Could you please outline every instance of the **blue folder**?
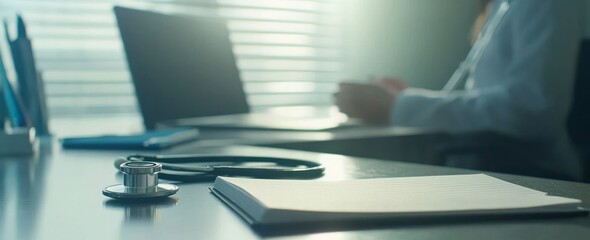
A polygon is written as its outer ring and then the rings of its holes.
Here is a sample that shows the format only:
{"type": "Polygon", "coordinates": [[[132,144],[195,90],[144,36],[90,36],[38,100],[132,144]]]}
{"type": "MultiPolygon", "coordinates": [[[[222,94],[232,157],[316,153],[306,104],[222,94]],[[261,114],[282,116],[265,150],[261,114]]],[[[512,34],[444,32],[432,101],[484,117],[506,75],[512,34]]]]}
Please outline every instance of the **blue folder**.
{"type": "Polygon", "coordinates": [[[194,128],[172,128],[174,129],[169,129],[149,131],[142,134],[134,135],[109,136],[87,137],[65,138],[61,139],[62,147],[69,149],[109,149],[132,150],[157,150],[171,147],[183,143],[197,139],[199,135],[199,131],[194,128]]]}

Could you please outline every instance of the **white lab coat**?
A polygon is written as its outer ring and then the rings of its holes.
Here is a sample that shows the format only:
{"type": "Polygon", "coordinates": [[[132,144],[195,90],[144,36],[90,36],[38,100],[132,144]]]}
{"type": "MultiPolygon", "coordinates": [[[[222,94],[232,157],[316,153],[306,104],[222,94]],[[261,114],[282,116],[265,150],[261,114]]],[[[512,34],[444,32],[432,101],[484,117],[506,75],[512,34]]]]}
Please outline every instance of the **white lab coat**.
{"type": "Polygon", "coordinates": [[[549,167],[575,178],[579,178],[581,174],[580,163],[569,141],[566,130],[566,119],[571,103],[577,58],[581,33],[581,2],[576,0],[513,0],[510,8],[476,66],[472,68],[465,90],[453,92],[449,95],[435,91],[408,89],[398,96],[393,106],[391,119],[394,125],[416,127],[438,131],[456,133],[473,131],[490,130],[526,139],[550,141],[554,143],[549,167]]]}

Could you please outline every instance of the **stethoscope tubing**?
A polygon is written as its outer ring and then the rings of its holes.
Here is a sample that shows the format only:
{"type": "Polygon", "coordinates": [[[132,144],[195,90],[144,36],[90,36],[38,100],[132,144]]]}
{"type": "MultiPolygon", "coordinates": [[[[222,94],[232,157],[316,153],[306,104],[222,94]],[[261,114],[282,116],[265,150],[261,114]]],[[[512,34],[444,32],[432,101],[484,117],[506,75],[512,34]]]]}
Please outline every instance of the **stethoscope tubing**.
{"type": "Polygon", "coordinates": [[[159,178],[174,181],[200,181],[209,179],[213,179],[217,176],[240,176],[244,177],[294,179],[310,179],[319,177],[323,175],[325,168],[322,164],[316,162],[304,160],[272,157],[248,156],[214,155],[203,155],[199,154],[181,155],[143,155],[137,154],[126,157],[124,161],[147,161],[160,163],[165,171],[159,173],[159,178]],[[187,166],[180,165],[180,163],[256,163],[274,163],[281,166],[265,167],[230,165],[187,166]]]}

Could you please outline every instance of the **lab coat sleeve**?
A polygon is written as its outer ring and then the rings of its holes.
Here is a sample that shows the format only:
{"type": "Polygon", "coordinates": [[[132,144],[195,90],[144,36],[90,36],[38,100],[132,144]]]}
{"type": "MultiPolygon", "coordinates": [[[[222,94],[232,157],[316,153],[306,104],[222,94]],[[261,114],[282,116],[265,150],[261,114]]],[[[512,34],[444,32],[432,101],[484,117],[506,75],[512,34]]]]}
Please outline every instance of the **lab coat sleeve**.
{"type": "MultiPolygon", "coordinates": [[[[453,93],[449,95],[434,91],[411,89],[406,90],[397,97],[393,106],[391,119],[394,125],[399,126],[419,127],[443,132],[461,132],[487,130],[497,131],[513,136],[531,139],[551,138],[563,131],[572,93],[573,81],[580,37],[579,18],[576,1],[532,0],[517,0],[512,3],[512,15],[505,20],[508,28],[497,38],[508,38],[510,42],[511,59],[507,62],[503,72],[497,76],[506,79],[500,84],[453,93]]],[[[483,62],[477,67],[485,67],[483,62]]]]}

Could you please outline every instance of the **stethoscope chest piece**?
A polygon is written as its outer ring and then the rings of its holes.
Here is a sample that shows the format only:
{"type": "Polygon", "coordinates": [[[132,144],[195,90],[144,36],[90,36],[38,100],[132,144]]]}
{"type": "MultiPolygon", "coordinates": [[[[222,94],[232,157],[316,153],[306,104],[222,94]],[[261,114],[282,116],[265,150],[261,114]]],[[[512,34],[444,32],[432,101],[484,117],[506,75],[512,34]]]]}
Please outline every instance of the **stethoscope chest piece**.
{"type": "Polygon", "coordinates": [[[158,184],[158,174],[162,169],[162,165],[159,163],[139,161],[131,161],[120,164],[120,170],[123,174],[123,184],[114,185],[106,187],[101,191],[104,195],[115,199],[126,200],[151,200],[164,198],[175,194],[178,190],[177,186],[170,184],[158,184]]]}

